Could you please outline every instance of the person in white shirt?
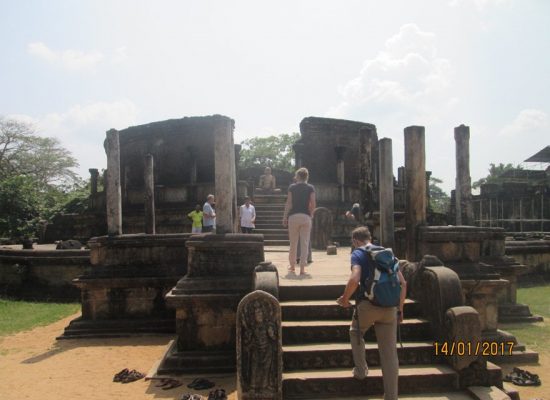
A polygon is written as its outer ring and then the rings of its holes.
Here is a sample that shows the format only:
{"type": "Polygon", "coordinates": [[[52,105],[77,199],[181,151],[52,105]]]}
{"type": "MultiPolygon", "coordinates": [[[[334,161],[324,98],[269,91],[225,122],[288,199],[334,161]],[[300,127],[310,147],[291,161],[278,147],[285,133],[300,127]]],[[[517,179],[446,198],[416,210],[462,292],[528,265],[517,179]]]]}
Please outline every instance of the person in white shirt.
{"type": "Polygon", "coordinates": [[[241,231],[243,233],[252,233],[255,226],[256,213],[255,212],[255,207],[251,204],[250,197],[245,197],[245,203],[239,207],[239,211],[241,231]]]}
{"type": "Polygon", "coordinates": [[[216,214],[213,208],[215,204],[215,195],[209,194],[206,201],[203,206],[203,225],[202,232],[215,232],[216,226],[216,214]]]}

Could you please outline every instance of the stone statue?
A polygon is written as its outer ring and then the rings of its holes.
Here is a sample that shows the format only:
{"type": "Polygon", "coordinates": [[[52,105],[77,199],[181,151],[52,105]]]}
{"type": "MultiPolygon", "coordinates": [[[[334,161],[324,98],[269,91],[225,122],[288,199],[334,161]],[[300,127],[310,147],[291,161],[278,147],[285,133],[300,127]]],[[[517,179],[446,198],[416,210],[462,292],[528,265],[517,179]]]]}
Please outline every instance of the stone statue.
{"type": "Polygon", "coordinates": [[[237,314],[237,339],[238,387],[240,399],[280,399],[282,395],[281,381],[282,369],[282,362],[280,316],[280,308],[276,299],[264,291],[256,291],[246,296],[241,302],[237,314]]]}
{"type": "Polygon", "coordinates": [[[282,191],[276,187],[276,178],[272,175],[272,171],[270,167],[265,167],[264,174],[260,176],[259,187],[255,190],[259,193],[270,194],[275,193],[279,193],[282,191]]]}

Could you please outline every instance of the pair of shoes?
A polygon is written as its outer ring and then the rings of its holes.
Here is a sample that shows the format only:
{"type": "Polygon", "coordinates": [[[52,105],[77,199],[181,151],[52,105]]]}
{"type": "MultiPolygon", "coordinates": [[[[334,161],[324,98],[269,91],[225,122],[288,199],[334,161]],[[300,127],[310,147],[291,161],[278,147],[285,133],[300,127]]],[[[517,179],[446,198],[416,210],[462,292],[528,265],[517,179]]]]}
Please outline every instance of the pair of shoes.
{"type": "Polygon", "coordinates": [[[212,391],[209,393],[208,400],[227,400],[226,390],[220,388],[212,391]]]}
{"type": "Polygon", "coordinates": [[[188,388],[192,388],[198,390],[202,390],[209,389],[215,386],[216,385],[212,382],[206,379],[202,378],[195,378],[191,383],[187,385],[188,388]]]}
{"type": "Polygon", "coordinates": [[[502,381],[511,382],[516,385],[521,386],[540,386],[541,384],[540,377],[536,374],[534,374],[516,367],[514,367],[512,372],[506,375],[502,381]]]}
{"type": "Polygon", "coordinates": [[[178,380],[170,378],[164,378],[166,379],[161,379],[160,383],[155,386],[158,387],[162,387],[162,390],[169,390],[178,387],[182,385],[182,382],[178,380]]]}
{"type": "Polygon", "coordinates": [[[203,398],[201,395],[197,394],[193,394],[185,393],[185,395],[184,393],[180,399],[181,400],[203,400],[203,398]]]}
{"type": "Polygon", "coordinates": [[[129,370],[126,368],[115,374],[113,378],[113,382],[129,383],[132,382],[136,381],[145,377],[145,374],[142,373],[134,369],[133,370],[129,370]]]}

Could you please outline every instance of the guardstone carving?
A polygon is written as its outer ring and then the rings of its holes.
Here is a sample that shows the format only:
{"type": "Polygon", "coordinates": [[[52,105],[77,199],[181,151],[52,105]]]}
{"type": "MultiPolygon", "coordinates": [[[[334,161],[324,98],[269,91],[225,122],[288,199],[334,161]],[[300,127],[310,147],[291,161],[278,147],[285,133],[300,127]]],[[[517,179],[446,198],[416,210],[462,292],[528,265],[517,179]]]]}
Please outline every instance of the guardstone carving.
{"type": "Polygon", "coordinates": [[[238,398],[242,400],[282,400],[282,348],[281,313],[280,305],[275,297],[261,290],[256,290],[243,298],[239,304],[237,312],[237,382],[238,398]]]}

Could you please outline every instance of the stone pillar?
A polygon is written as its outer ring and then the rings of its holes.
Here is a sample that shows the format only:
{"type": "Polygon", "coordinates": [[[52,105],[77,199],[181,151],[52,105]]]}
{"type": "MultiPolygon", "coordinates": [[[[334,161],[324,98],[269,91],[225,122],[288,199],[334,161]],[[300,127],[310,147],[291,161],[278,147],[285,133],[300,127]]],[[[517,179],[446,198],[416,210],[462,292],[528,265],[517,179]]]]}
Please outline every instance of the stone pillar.
{"type": "Polygon", "coordinates": [[[400,187],[405,187],[405,167],[399,167],[398,170],[398,179],[397,179],[399,188],[400,187]]]}
{"type": "Polygon", "coordinates": [[[97,194],[98,190],[98,178],[99,174],[98,169],[92,168],[90,170],[89,168],[90,178],[90,184],[91,188],[90,193],[93,196],[97,194]]]}
{"type": "Polygon", "coordinates": [[[215,126],[215,141],[214,145],[215,153],[215,180],[216,214],[216,232],[221,234],[234,232],[235,228],[236,198],[235,156],[233,137],[233,120],[226,117],[217,116],[215,126]]]}
{"type": "Polygon", "coordinates": [[[394,195],[392,149],[392,140],[388,138],[384,138],[379,141],[379,177],[380,187],[379,191],[380,211],[380,227],[381,231],[380,235],[381,245],[392,248],[394,247],[394,195]]]}
{"type": "Polygon", "coordinates": [[[242,147],[240,144],[235,144],[234,146],[235,156],[234,154],[235,160],[235,165],[236,179],[238,182],[239,178],[238,175],[240,158],[240,154],[242,147]]]}
{"type": "Polygon", "coordinates": [[[145,193],[145,197],[144,201],[145,205],[145,234],[155,234],[155,203],[154,180],[154,159],[152,154],[146,154],[145,158],[144,173],[145,193]]]}
{"type": "Polygon", "coordinates": [[[470,163],[469,146],[470,132],[468,126],[460,125],[454,129],[454,134],[456,146],[456,225],[473,225],[474,221],[473,214],[471,188],[470,163]]]}
{"type": "Polygon", "coordinates": [[[418,251],[418,228],[426,223],[426,194],[425,155],[425,136],[424,127],[418,126],[411,126],[404,129],[405,155],[406,200],[406,227],[407,247],[406,258],[410,261],[417,261],[423,256],[418,251]]]}
{"type": "Polygon", "coordinates": [[[359,137],[360,147],[359,151],[360,155],[360,171],[359,184],[361,203],[361,207],[363,215],[367,213],[372,214],[374,201],[373,197],[372,182],[372,153],[374,130],[370,128],[362,128],[359,133],[359,137]]]}
{"type": "Polygon", "coordinates": [[[336,153],[337,161],[337,180],[339,188],[340,196],[340,201],[345,203],[345,174],[344,155],[346,148],[345,146],[335,146],[334,148],[336,153]]]}
{"type": "Polygon", "coordinates": [[[108,236],[122,235],[122,206],[121,193],[120,170],[120,151],[119,132],[113,128],[106,132],[106,138],[104,145],[107,155],[107,175],[106,198],[108,236]]]}
{"type": "Polygon", "coordinates": [[[431,198],[430,193],[430,181],[432,173],[431,171],[426,171],[426,201],[427,209],[428,211],[432,211],[430,201],[431,198]]]}
{"type": "Polygon", "coordinates": [[[295,155],[295,169],[298,169],[302,167],[302,155],[304,144],[302,143],[295,143],[292,147],[294,151],[295,155]]]}

